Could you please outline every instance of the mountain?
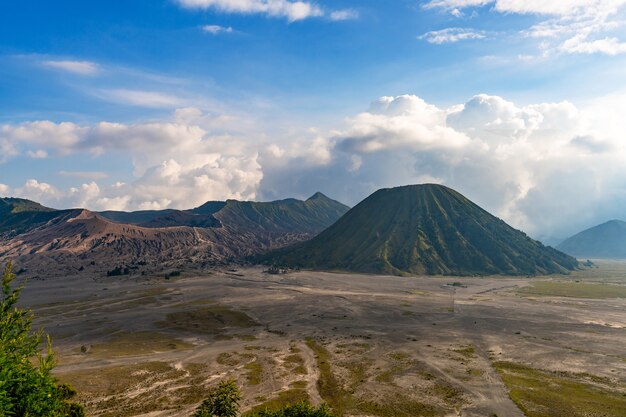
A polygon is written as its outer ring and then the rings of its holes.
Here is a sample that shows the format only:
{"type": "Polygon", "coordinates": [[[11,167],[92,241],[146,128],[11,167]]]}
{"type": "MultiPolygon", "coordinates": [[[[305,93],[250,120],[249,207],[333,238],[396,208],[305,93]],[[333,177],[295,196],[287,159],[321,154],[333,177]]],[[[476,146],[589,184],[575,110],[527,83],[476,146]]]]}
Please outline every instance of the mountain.
{"type": "Polygon", "coordinates": [[[550,247],[546,247],[493,216],[457,192],[444,186],[428,184],[379,190],[354,207],[333,225],[309,241],[273,252],[260,258],[265,262],[285,266],[330,270],[342,270],[371,273],[402,274],[486,275],[496,274],[519,275],[561,273],[574,269],[578,264],[575,259],[550,247]]]}
{"type": "Polygon", "coordinates": [[[558,249],[573,256],[588,258],[613,259],[626,259],[626,222],[618,220],[613,220],[583,231],[567,239],[557,247],[558,249]]]}
{"type": "Polygon", "coordinates": [[[109,211],[98,213],[83,209],[57,210],[47,208],[28,200],[5,198],[0,200],[0,259],[13,259],[33,273],[49,274],[54,271],[73,272],[87,269],[101,272],[122,265],[144,270],[150,267],[215,264],[244,258],[311,238],[330,225],[348,211],[349,207],[318,193],[305,201],[291,199],[265,203],[230,200],[223,202],[209,202],[195,209],[128,212],[109,211]]]}

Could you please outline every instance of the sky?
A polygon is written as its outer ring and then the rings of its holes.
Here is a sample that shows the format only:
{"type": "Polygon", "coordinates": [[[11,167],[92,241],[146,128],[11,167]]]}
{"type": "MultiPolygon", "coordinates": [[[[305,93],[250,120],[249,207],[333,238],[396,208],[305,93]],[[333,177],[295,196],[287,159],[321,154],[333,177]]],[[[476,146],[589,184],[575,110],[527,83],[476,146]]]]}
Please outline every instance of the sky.
{"type": "Polygon", "coordinates": [[[422,183],[440,183],[456,189],[487,210],[534,237],[550,242],[611,219],[626,219],[626,0],[332,0],[69,0],[59,1],[0,2],[0,195],[28,198],[56,208],[85,207],[94,210],[135,210],[196,207],[208,200],[236,199],[265,201],[291,197],[306,198],[318,191],[352,206],[379,188],[422,183]]]}

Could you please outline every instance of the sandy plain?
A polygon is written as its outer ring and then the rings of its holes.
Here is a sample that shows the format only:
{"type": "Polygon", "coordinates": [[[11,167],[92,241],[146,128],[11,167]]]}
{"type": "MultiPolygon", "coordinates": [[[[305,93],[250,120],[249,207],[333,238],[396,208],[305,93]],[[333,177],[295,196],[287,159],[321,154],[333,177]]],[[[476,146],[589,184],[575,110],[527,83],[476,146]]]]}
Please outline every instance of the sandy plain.
{"type": "Polygon", "coordinates": [[[620,295],[626,286],[626,263],[598,262],[599,268],[578,271],[568,276],[534,277],[398,277],[301,271],[271,276],[258,267],[191,272],[167,280],[162,276],[82,276],[29,281],[21,301],[35,312],[37,325],[50,333],[59,362],[55,373],[62,381],[73,383],[91,416],[188,416],[206,395],[206,389],[222,379],[235,378],[243,393],[242,411],[305,399],[317,404],[325,400],[345,416],[482,416],[521,417],[544,406],[522,398],[514,402],[505,383],[501,364],[518,364],[596,389],[613,393],[612,415],[626,415],[621,398],[626,402],[626,297],[620,295]],[[566,289],[585,282],[611,289],[609,296],[594,294],[554,295],[535,285],[539,282],[554,282],[566,289]]]}

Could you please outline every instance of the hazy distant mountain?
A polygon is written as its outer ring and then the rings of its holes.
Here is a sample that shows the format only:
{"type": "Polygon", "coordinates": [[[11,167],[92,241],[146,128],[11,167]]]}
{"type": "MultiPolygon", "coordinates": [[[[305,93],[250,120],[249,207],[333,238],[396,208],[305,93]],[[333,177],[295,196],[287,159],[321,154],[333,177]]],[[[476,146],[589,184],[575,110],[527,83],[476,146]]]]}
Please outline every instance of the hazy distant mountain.
{"type": "Polygon", "coordinates": [[[626,259],[626,222],[618,220],[613,220],[597,226],[596,226],[581,232],[567,239],[557,247],[558,249],[573,256],[584,258],[626,259]]]}
{"type": "Polygon", "coordinates": [[[242,259],[249,256],[309,239],[333,223],[347,211],[349,207],[318,193],[305,201],[292,199],[263,203],[229,200],[225,202],[209,202],[195,209],[129,212],[110,211],[98,213],[83,209],[53,210],[28,200],[7,198],[0,199],[0,258],[13,259],[29,266],[29,270],[40,270],[43,274],[53,269],[70,270],[84,268],[106,269],[118,265],[147,265],[196,263],[200,264],[242,259]]]}
{"type": "Polygon", "coordinates": [[[311,240],[295,246],[276,251],[264,257],[265,261],[287,266],[331,270],[344,270],[377,273],[404,274],[440,274],[465,275],[503,274],[518,275],[568,272],[578,266],[575,259],[552,248],[546,247],[488,213],[454,190],[438,185],[417,185],[379,190],[352,209],[332,226],[311,240]]]}

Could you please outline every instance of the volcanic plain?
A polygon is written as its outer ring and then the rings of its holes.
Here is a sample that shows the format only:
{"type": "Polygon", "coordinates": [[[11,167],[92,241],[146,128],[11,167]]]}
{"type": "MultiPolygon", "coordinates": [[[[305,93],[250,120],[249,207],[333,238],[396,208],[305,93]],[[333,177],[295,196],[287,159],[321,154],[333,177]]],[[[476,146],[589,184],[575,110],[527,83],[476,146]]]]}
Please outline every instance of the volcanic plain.
{"type": "Polygon", "coordinates": [[[422,276],[406,277],[299,271],[268,275],[261,267],[228,267],[183,273],[179,276],[132,276],[112,277],[89,275],[29,280],[21,298],[24,306],[34,309],[36,324],[51,335],[58,360],[57,377],[75,386],[90,416],[188,416],[206,394],[207,389],[221,379],[234,378],[242,390],[244,411],[304,400],[329,403],[338,414],[346,416],[610,416],[626,416],[626,263],[605,261],[571,274],[540,277],[474,277],[422,276]]]}

